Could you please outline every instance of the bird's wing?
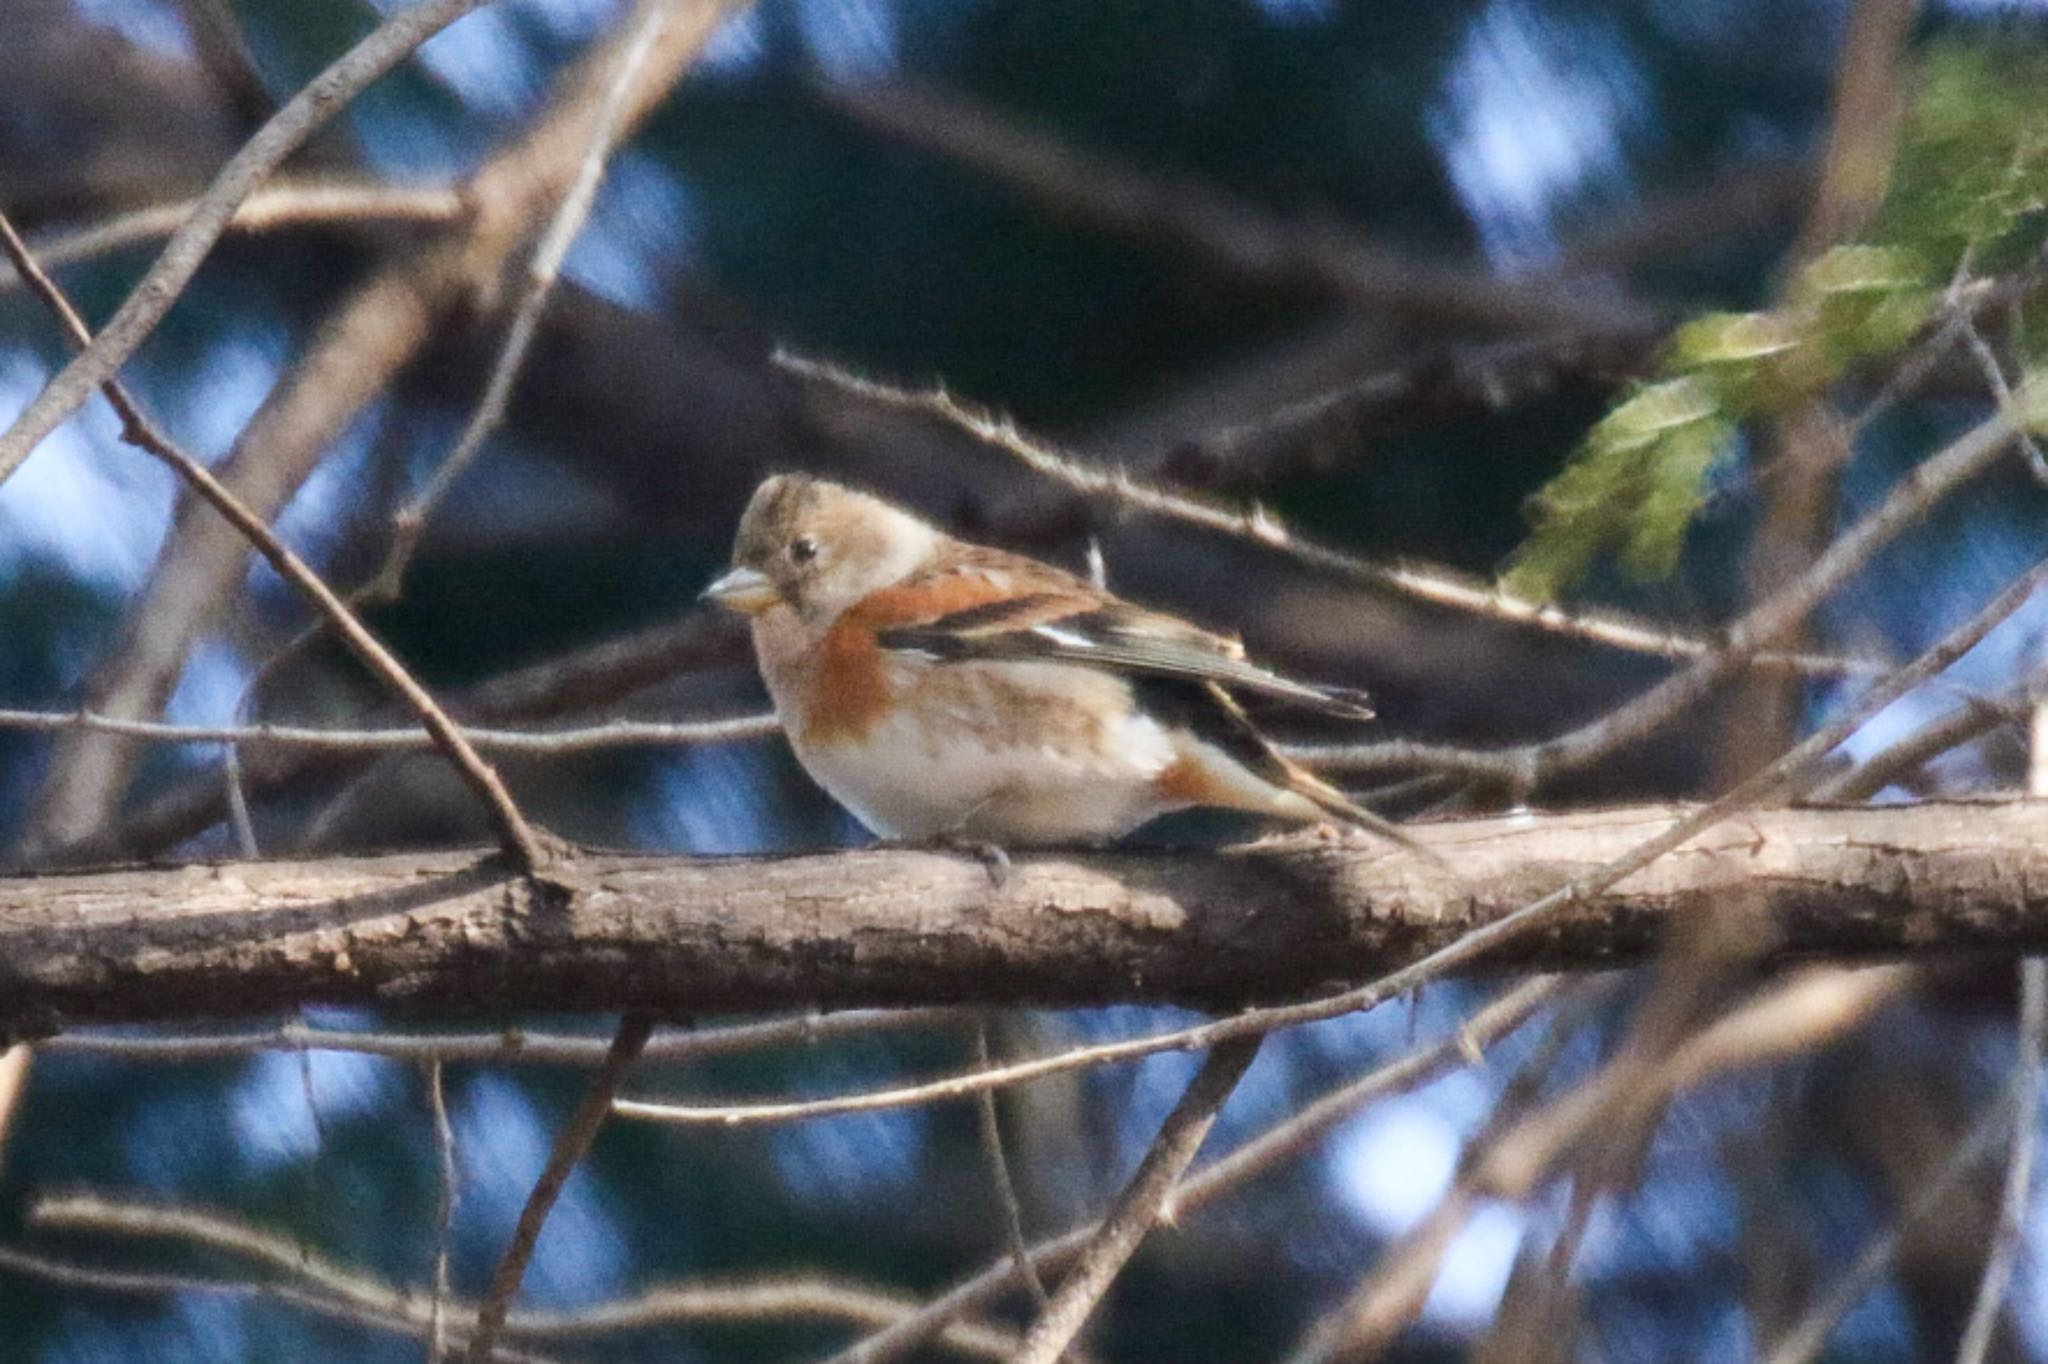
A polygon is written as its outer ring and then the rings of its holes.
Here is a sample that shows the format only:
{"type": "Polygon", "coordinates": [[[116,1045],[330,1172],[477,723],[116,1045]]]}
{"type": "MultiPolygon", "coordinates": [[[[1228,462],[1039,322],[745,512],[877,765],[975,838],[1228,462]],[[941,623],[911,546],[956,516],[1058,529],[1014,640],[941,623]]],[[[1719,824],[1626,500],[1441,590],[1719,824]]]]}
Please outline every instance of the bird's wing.
{"type": "Polygon", "coordinates": [[[1373,714],[1363,691],[1297,682],[1249,662],[1238,640],[1205,631],[1177,619],[1130,605],[1077,579],[1029,560],[986,555],[972,562],[934,570],[926,580],[895,588],[908,600],[957,602],[956,608],[878,625],[877,640],[883,649],[920,653],[939,661],[1042,661],[1068,663],[1147,678],[1212,684],[1354,719],[1371,719],[1373,714]],[[968,584],[994,581],[1000,588],[971,589],[968,584]]]}

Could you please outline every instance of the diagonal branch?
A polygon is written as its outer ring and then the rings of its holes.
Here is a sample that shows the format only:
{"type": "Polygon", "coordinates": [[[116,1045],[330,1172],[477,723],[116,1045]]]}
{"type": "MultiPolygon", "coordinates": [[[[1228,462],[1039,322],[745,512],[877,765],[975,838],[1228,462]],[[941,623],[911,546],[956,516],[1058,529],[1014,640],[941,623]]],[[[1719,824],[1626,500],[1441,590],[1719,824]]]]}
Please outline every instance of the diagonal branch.
{"type": "Polygon", "coordinates": [[[93,391],[114,377],[173,306],[243,200],[292,152],[360,93],[400,63],[430,37],[488,0],[424,0],[393,15],[305,86],[273,116],[220,171],[192,213],[172,235],[153,265],[89,347],[54,377],[0,437],[0,482],[4,482],[48,433],[85,403],[93,391]]]}
{"type": "Polygon", "coordinates": [[[497,1337],[504,1328],[513,1298],[517,1295],[542,1230],[570,1174],[588,1152],[609,1113],[614,1094],[651,1036],[654,1020],[645,1013],[629,1013],[622,1018],[607,1056],[575,1109],[559,1131],[547,1162],[523,1208],[511,1239],[494,1272],[490,1286],[477,1314],[466,1357],[470,1364],[492,1364],[497,1337]]]}
{"type": "Polygon", "coordinates": [[[1012,1364],[1056,1364],[1158,1218],[1174,1187],[1200,1148],[1221,1109],[1258,1052],[1260,1037],[1227,1042],[1212,1051],[1168,1117],[1117,1201],[1079,1254],[1079,1260],[1033,1324],[1012,1359],[1012,1364]]]}
{"type": "MultiPolygon", "coordinates": [[[[451,232],[426,246],[390,256],[329,315],[305,356],[271,391],[220,466],[220,480],[263,518],[275,516],[347,425],[392,382],[435,332],[465,305],[487,304],[548,206],[558,202],[585,162],[593,111],[602,105],[640,17],[668,0],[642,0],[620,29],[561,76],[549,108],[525,133],[494,155],[461,188],[471,211],[451,232]]],[[[232,595],[246,559],[241,542],[203,519],[180,516],[111,656],[98,666],[88,687],[92,709],[132,720],[158,714],[198,633],[232,595]]],[[[81,733],[58,743],[23,846],[33,861],[67,855],[104,830],[138,757],[132,744],[81,733]]],[[[620,135],[639,125],[681,77],[735,0],[697,0],[661,26],[625,102],[620,135]]]]}
{"type": "MultiPolygon", "coordinates": [[[[123,437],[162,462],[226,520],[291,585],[306,596],[367,667],[398,694],[487,809],[506,852],[523,871],[532,872],[546,861],[545,847],[523,817],[501,779],[426,690],[320,578],[208,470],[182,451],[144,414],[117,378],[108,378],[103,390],[123,420],[123,437]]],[[[92,337],[87,325],[54,281],[41,271],[4,212],[0,214],[0,244],[77,345],[89,348],[92,337]]]]}
{"type": "MultiPolygon", "coordinates": [[[[1225,1156],[1215,1160],[1177,1186],[1161,1210],[1161,1217],[1177,1222],[1233,1192],[1285,1160],[1306,1151],[1333,1126],[1377,1100],[1418,1087],[1462,1064],[1477,1067],[1486,1060],[1482,1049],[1517,1029],[1559,990],[1560,977],[1540,977],[1514,989],[1473,1016],[1453,1037],[1411,1052],[1329,1092],[1225,1156]]],[[[988,1306],[1023,1276],[1020,1265],[1002,1258],[913,1313],[833,1356],[832,1364],[880,1364],[914,1350],[969,1314],[988,1306]]],[[[1102,1224],[1089,1222],[1037,1243],[1030,1251],[1031,1268],[1049,1273],[1069,1263],[1102,1224]]]]}
{"type": "MultiPolygon", "coordinates": [[[[1497,585],[1441,565],[1371,559],[1337,550],[1297,535],[1263,507],[1243,513],[1086,463],[1030,435],[1006,418],[972,407],[941,388],[916,392],[871,380],[830,362],[782,350],[774,358],[778,365],[801,377],[838,388],[878,404],[930,414],[1011,455],[1034,471],[1086,497],[1106,498],[1190,526],[1263,545],[1308,568],[1421,602],[1620,650],[1678,661],[1715,656],[1719,643],[1612,610],[1572,608],[1511,593],[1497,585]]],[[[1882,662],[1815,655],[1787,655],[1761,651],[1748,662],[1802,674],[1853,675],[1883,672],[1882,662]]]]}

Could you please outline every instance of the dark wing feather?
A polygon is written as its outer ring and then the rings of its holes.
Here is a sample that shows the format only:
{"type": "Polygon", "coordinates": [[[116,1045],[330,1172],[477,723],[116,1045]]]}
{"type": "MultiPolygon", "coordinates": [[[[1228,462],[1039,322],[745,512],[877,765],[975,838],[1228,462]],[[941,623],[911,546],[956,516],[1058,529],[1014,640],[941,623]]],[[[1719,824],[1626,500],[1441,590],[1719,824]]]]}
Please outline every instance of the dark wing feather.
{"type": "Polygon", "coordinates": [[[1239,643],[1173,619],[1083,591],[1051,591],[1017,596],[960,610],[931,620],[879,631],[878,642],[886,649],[915,651],[943,661],[983,660],[1064,662],[1146,677],[1209,683],[1355,719],[1371,719],[1373,714],[1362,691],[1296,682],[1248,662],[1239,643]]]}

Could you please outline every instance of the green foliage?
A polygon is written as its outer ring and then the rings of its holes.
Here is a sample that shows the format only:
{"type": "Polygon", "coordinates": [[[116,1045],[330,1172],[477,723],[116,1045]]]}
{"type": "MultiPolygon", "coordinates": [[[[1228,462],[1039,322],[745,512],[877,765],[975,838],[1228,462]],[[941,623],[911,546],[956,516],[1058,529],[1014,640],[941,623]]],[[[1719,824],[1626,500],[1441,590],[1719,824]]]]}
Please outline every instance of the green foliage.
{"type": "Polygon", "coordinates": [[[1577,582],[1605,552],[1638,579],[1665,577],[1676,567],[1689,525],[1709,497],[1710,477],[1745,423],[1779,414],[1816,397],[1856,363],[1899,353],[1920,334],[1938,303],[1940,283],[1965,269],[1990,270],[2039,250],[2048,174],[2048,49],[1950,40],[1925,52],[1889,195],[1865,243],[1837,246],[1799,269],[1772,310],[1706,315],[1677,330],[1655,375],[1595,426],[1559,475],[1531,500],[1532,533],[1509,566],[1509,588],[1548,599],[1577,582]]]}
{"type": "Polygon", "coordinates": [[[1932,46],[1922,60],[1912,113],[1902,137],[1892,188],[1876,229],[1881,239],[1912,245],[1938,260],[1956,261],[1968,250],[1978,270],[1998,269],[2038,243],[2041,211],[2048,205],[2048,106],[2040,96],[2048,87],[2048,46],[2017,42],[2007,35],[1978,41],[1950,41],[1932,46]]]}
{"type": "Polygon", "coordinates": [[[1669,572],[1686,528],[1705,496],[1706,477],[1734,430],[1711,384],[1696,374],[1646,386],[1599,422],[1565,470],[1537,495],[1540,518],[1537,532],[1518,553],[1509,581],[1514,591],[1549,596],[1582,577],[1600,552],[1617,546],[1629,571],[1649,576],[1669,572]]]}

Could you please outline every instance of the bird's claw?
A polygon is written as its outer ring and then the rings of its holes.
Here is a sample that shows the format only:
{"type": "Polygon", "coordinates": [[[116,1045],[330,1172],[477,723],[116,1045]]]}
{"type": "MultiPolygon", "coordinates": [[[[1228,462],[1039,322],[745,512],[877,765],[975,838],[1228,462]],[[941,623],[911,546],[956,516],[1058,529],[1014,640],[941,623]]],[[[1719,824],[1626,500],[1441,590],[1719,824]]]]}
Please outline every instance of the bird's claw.
{"type": "Polygon", "coordinates": [[[879,839],[873,847],[886,850],[940,850],[972,856],[981,864],[993,888],[999,890],[1007,885],[1012,866],[1009,856],[1001,846],[987,841],[967,838],[951,834],[941,834],[924,841],[892,838],[879,839]]]}
{"type": "Polygon", "coordinates": [[[987,841],[948,837],[941,840],[942,846],[970,855],[980,862],[993,888],[999,891],[1005,887],[1011,872],[1011,861],[1006,851],[998,845],[987,841]]]}

